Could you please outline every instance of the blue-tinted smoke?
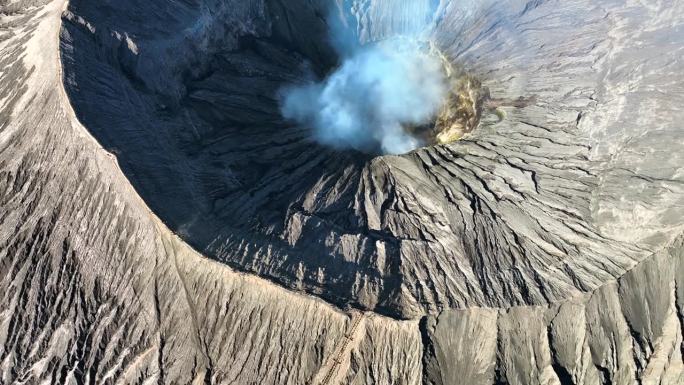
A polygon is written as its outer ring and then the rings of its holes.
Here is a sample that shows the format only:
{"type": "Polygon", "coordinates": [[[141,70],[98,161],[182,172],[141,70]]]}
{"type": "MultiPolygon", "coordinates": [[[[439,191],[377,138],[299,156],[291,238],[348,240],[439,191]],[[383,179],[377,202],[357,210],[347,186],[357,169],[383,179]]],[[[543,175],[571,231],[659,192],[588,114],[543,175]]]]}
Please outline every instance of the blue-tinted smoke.
{"type": "Polygon", "coordinates": [[[348,40],[333,29],[333,40],[347,52],[339,52],[343,60],[342,64],[322,82],[286,88],[283,93],[282,112],[284,117],[313,128],[315,139],[323,144],[337,148],[352,148],[364,151],[375,151],[379,148],[383,153],[392,154],[405,153],[422,145],[421,140],[407,132],[404,128],[428,123],[438,111],[447,92],[446,81],[441,62],[412,38],[398,37],[362,46],[351,44],[339,44],[348,40]]]}

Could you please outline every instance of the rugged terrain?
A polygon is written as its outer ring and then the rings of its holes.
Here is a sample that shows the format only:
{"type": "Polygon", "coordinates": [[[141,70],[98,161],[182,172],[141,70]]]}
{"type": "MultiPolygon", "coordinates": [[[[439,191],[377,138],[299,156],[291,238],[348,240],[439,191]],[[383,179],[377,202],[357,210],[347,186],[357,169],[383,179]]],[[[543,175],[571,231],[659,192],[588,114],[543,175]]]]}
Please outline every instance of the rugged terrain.
{"type": "Polygon", "coordinates": [[[338,61],[327,40],[326,2],[295,0],[73,1],[3,0],[0,11],[0,383],[467,384],[684,384],[684,160],[680,150],[684,144],[684,4],[680,1],[508,1],[502,2],[379,0],[339,1],[340,15],[359,42],[375,41],[428,22],[430,38],[453,63],[476,75],[495,100],[529,100],[502,107],[502,119],[488,119],[456,143],[425,148],[400,156],[375,156],[326,148],[311,141],[307,129],[283,120],[278,109],[278,90],[311,75],[324,76],[338,61]]]}

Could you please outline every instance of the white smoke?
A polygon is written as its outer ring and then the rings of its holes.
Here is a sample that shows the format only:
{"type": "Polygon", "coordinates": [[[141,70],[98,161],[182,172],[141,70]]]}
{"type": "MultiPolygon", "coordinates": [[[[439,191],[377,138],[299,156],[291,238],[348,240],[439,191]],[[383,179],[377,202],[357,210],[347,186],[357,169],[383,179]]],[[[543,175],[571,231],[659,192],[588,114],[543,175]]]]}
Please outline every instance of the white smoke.
{"type": "MultiPolygon", "coordinates": [[[[423,145],[420,139],[407,132],[404,127],[427,124],[439,110],[447,92],[446,80],[441,61],[432,55],[413,38],[404,36],[391,38],[352,49],[340,48],[340,55],[344,58],[342,64],[323,81],[284,89],[281,109],[284,117],[313,128],[315,139],[323,144],[337,148],[351,148],[370,152],[380,150],[387,154],[405,153],[423,145]]],[[[338,44],[348,38],[333,28],[332,37],[338,47],[348,47],[352,44],[338,44]]]]}

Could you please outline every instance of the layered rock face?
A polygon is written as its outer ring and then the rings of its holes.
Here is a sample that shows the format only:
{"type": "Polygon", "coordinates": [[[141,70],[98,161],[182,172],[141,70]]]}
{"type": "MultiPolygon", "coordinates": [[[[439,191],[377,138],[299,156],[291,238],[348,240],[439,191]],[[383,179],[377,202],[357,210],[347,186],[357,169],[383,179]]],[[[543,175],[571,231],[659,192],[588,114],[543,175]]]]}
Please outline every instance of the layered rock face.
{"type": "Polygon", "coordinates": [[[0,348],[0,383],[467,384],[684,384],[684,161],[679,150],[683,143],[684,4],[678,2],[596,1],[337,1],[333,12],[359,44],[372,43],[426,25],[425,38],[488,90],[493,111],[485,112],[478,128],[453,143],[422,148],[401,156],[378,156],[329,148],[312,141],[309,129],[281,118],[278,95],[283,86],[324,77],[340,63],[329,39],[330,3],[321,1],[126,1],[33,1],[0,2],[0,348]]]}

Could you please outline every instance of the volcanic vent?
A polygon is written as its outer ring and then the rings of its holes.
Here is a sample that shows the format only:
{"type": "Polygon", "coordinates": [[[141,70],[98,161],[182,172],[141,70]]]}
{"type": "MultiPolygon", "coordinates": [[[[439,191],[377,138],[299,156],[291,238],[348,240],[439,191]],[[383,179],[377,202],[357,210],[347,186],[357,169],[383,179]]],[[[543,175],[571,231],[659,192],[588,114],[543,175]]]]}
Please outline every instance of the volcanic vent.
{"type": "Polygon", "coordinates": [[[283,91],[282,114],[286,117],[302,125],[313,127],[312,135],[320,143],[338,149],[351,148],[368,153],[389,154],[402,154],[423,146],[454,141],[475,128],[479,123],[484,102],[488,95],[477,80],[463,71],[456,71],[453,66],[434,44],[420,40],[417,36],[401,36],[360,44],[354,41],[346,44],[339,52],[341,64],[327,75],[324,81],[285,87],[283,91]]]}

